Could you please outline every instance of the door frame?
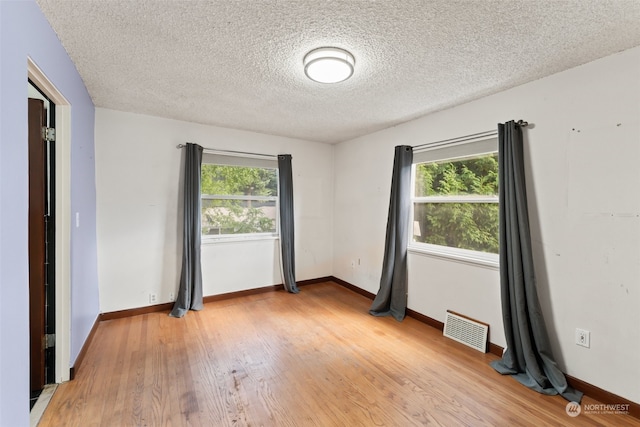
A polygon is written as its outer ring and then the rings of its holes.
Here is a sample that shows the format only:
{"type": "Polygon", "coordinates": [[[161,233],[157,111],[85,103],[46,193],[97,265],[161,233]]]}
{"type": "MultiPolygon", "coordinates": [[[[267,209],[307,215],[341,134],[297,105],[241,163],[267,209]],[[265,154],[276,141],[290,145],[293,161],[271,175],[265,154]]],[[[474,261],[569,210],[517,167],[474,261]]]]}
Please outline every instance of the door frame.
{"type": "Polygon", "coordinates": [[[55,223],[55,276],[56,290],[55,305],[56,309],[55,320],[56,343],[55,348],[55,382],[60,383],[70,380],[70,295],[71,247],[70,243],[71,223],[71,127],[71,105],[67,100],[29,56],[27,62],[28,77],[56,106],[55,126],[56,130],[55,169],[55,204],[56,208],[55,223]]]}

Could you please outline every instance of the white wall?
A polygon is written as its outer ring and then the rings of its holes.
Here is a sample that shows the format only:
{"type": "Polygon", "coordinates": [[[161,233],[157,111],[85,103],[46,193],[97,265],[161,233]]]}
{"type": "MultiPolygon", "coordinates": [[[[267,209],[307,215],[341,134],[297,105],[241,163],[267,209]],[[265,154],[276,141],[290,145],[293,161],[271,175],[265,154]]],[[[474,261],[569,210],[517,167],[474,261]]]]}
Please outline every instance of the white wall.
{"type": "MultiPolygon", "coordinates": [[[[525,131],[525,148],[531,225],[539,293],[556,359],[566,373],[636,402],[640,400],[640,207],[640,47],[630,50],[491,96],[337,145],[335,151],[334,275],[375,294],[378,290],[384,241],[394,145],[415,145],[495,129],[496,123],[516,119],[524,119],[535,125],[525,131]],[[591,330],[591,348],[576,347],[573,336],[576,327],[591,330]]],[[[492,342],[505,346],[501,314],[498,270],[412,254],[409,258],[409,308],[441,321],[447,308],[490,323],[492,342]]]]}
{"type": "MultiPolygon", "coordinates": [[[[197,143],[204,147],[274,154],[291,153],[294,178],[294,206],[296,225],[296,279],[301,280],[331,276],[333,191],[332,146],[318,143],[190,123],[98,108],[96,112],[96,160],[100,297],[101,313],[150,305],[148,293],[156,293],[160,303],[169,301],[169,292],[176,292],[179,278],[182,247],[179,200],[181,193],[182,154],[175,145],[187,142],[197,143]]],[[[204,295],[214,295],[281,283],[277,240],[263,240],[205,245],[202,251],[204,295]]]]}

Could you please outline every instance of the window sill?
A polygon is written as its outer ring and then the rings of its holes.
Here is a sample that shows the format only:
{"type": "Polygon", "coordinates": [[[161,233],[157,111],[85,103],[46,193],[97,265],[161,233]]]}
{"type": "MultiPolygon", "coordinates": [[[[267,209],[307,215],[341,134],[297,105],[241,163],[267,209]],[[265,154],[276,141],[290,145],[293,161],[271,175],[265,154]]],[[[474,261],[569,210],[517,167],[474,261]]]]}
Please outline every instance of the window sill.
{"type": "Polygon", "coordinates": [[[409,253],[427,256],[462,263],[498,270],[499,268],[499,258],[498,254],[485,253],[481,252],[435,245],[413,243],[408,246],[409,253]]]}
{"type": "Polygon", "coordinates": [[[269,240],[278,240],[279,236],[276,234],[262,234],[260,235],[248,235],[226,236],[216,237],[206,236],[208,237],[202,236],[201,241],[201,245],[205,246],[224,243],[251,242],[269,240]]]}

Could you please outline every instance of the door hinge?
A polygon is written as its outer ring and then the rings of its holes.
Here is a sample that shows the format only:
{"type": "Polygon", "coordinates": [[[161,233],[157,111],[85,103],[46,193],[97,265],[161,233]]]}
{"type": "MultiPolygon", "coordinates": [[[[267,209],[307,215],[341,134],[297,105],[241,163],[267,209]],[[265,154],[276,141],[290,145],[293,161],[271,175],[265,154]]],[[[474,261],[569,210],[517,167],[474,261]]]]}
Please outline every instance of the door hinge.
{"type": "Polygon", "coordinates": [[[51,142],[55,142],[55,128],[43,127],[42,130],[42,138],[46,141],[51,142]]]}
{"type": "Polygon", "coordinates": [[[43,349],[46,349],[55,347],[55,334],[45,334],[43,337],[43,349]]]}

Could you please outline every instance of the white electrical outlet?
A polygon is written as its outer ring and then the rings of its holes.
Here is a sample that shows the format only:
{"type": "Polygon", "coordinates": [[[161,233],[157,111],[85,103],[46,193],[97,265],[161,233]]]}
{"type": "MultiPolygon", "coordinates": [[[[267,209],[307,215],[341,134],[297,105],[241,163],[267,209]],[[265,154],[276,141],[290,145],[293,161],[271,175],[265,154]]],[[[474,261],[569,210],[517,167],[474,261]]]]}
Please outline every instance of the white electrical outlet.
{"type": "Polygon", "coordinates": [[[170,302],[174,302],[175,300],[175,296],[173,292],[169,293],[169,300],[170,302]]]}
{"type": "Polygon", "coordinates": [[[157,294],[153,293],[150,293],[149,296],[149,302],[153,304],[156,303],[157,303],[157,294]]]}
{"type": "Polygon", "coordinates": [[[576,328],[575,335],[575,340],[576,344],[587,348],[590,348],[590,332],[582,329],[576,328]]]}

